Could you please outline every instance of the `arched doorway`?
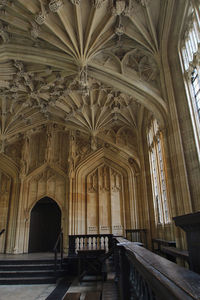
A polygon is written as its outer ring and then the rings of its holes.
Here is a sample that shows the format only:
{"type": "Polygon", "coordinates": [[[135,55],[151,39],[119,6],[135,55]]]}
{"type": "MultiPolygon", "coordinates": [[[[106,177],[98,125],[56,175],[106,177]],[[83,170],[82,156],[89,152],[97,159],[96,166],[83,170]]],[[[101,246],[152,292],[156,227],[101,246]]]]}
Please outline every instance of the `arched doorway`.
{"type": "Polygon", "coordinates": [[[44,197],[36,203],[31,212],[30,228],[29,237],[29,252],[50,252],[52,251],[61,229],[61,211],[59,207],[55,201],[48,197],[44,197]]]}

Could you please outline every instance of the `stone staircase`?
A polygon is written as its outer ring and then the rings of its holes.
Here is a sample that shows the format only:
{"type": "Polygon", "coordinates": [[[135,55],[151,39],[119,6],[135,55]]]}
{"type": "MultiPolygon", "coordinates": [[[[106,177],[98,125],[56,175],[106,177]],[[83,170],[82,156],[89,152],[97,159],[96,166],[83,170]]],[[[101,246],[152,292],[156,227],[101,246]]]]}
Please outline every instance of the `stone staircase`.
{"type": "Polygon", "coordinates": [[[45,284],[56,283],[57,279],[65,276],[67,272],[67,259],[63,260],[62,268],[59,268],[59,260],[56,273],[54,270],[54,259],[44,259],[32,260],[28,259],[28,260],[5,259],[0,261],[0,285],[29,284],[45,284]]]}

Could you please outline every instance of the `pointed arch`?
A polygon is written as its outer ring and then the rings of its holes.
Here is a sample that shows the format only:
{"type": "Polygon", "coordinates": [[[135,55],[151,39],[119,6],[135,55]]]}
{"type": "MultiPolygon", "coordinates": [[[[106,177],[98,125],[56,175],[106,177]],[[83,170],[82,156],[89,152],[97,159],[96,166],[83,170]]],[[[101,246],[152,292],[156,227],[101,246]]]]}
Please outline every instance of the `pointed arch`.
{"type": "MultiPolygon", "coordinates": [[[[87,226],[88,220],[88,203],[92,201],[93,196],[95,204],[93,202],[93,210],[99,211],[95,217],[99,219],[97,229],[92,228],[93,233],[102,233],[101,226],[103,227],[105,233],[114,232],[114,227],[119,225],[119,227],[115,227],[115,233],[122,234],[125,228],[137,226],[137,185],[135,176],[137,176],[139,169],[137,162],[133,164],[129,162],[128,157],[123,157],[118,151],[114,152],[114,149],[110,149],[102,148],[89,156],[83,161],[79,165],[75,171],[75,177],[73,183],[73,190],[71,194],[72,196],[70,200],[70,234],[80,233],[78,234],[92,233],[87,226]],[[118,211],[120,209],[122,216],[121,224],[116,224],[113,223],[114,218],[112,218],[114,211],[112,211],[112,197],[114,197],[113,187],[115,179],[111,176],[117,176],[120,183],[120,188],[115,190],[115,199],[118,199],[118,211]],[[90,181],[89,177],[97,169],[98,177],[98,191],[95,191],[96,195],[89,195],[90,191],[87,189],[90,181]],[[110,211],[105,222],[108,225],[101,224],[102,219],[100,209],[105,203],[110,211]],[[109,181],[109,187],[100,193],[101,188],[101,176],[105,176],[105,180],[109,181]],[[104,166],[107,168],[104,175],[100,175],[104,166]]],[[[116,219],[118,223],[120,222],[116,219]]]]}
{"type": "Polygon", "coordinates": [[[30,222],[29,237],[29,241],[28,252],[52,252],[56,241],[59,235],[61,228],[61,210],[59,206],[53,198],[47,197],[43,197],[35,204],[31,210],[30,222]]]}
{"type": "Polygon", "coordinates": [[[45,197],[48,197],[54,200],[60,209],[62,217],[61,224],[64,229],[65,239],[64,243],[67,248],[68,224],[68,206],[67,175],[61,170],[56,166],[46,163],[41,166],[33,171],[24,179],[21,187],[20,200],[20,210],[18,220],[17,234],[16,245],[16,253],[28,253],[29,230],[30,224],[31,211],[35,204],[41,199],[45,197]]]}
{"type": "Polygon", "coordinates": [[[10,183],[10,184],[6,186],[10,189],[7,191],[7,195],[5,201],[3,209],[4,209],[4,218],[6,214],[5,224],[5,228],[6,230],[4,236],[4,244],[1,250],[2,251],[8,253],[12,253],[14,249],[15,238],[16,234],[16,227],[18,211],[19,203],[18,199],[19,199],[20,184],[19,177],[19,171],[17,165],[13,162],[14,161],[2,153],[0,155],[0,172],[2,172],[8,176],[8,179],[10,183]]]}

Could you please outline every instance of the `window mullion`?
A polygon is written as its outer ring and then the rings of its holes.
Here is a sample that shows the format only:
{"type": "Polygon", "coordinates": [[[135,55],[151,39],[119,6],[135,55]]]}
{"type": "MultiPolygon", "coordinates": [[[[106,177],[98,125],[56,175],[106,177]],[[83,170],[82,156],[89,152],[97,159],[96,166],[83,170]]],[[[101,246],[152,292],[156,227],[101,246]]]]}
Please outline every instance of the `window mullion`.
{"type": "Polygon", "coordinates": [[[155,164],[154,166],[153,151],[156,150],[152,148],[149,152],[150,163],[151,175],[152,189],[153,193],[154,205],[154,210],[155,216],[157,221],[159,222],[159,213],[157,209],[156,196],[157,196],[156,193],[156,185],[154,173],[154,168],[155,164]]]}
{"type": "Polygon", "coordinates": [[[163,200],[162,190],[162,186],[161,179],[162,181],[161,175],[160,162],[159,153],[158,144],[158,140],[159,136],[157,135],[155,139],[156,141],[156,147],[155,145],[156,151],[156,158],[157,172],[157,176],[159,192],[160,201],[159,201],[161,216],[162,214],[162,222],[164,221],[163,200]]]}
{"type": "Polygon", "coordinates": [[[164,214],[165,222],[169,222],[170,218],[169,213],[169,207],[167,199],[169,199],[169,192],[167,186],[168,188],[167,171],[165,157],[164,153],[165,153],[164,149],[164,145],[162,132],[160,132],[160,141],[161,155],[162,161],[163,177],[165,189],[164,188],[162,183],[162,187],[163,201],[164,210],[164,214]],[[164,193],[165,190],[166,195],[164,193]],[[166,197],[166,200],[165,198],[166,197]]]}

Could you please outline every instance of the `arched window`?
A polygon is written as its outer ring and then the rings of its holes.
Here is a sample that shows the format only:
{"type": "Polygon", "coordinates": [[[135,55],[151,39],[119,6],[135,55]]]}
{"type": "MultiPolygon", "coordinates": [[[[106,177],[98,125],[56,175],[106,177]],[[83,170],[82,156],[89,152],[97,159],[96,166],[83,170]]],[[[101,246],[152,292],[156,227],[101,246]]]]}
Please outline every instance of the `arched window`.
{"type": "Polygon", "coordinates": [[[180,52],[181,62],[182,60],[183,71],[185,75],[186,83],[186,88],[189,107],[192,122],[194,131],[195,140],[197,147],[199,155],[200,160],[200,61],[199,57],[200,53],[199,54],[200,44],[200,1],[193,0],[189,9],[187,22],[185,22],[186,26],[183,31],[180,52]]]}
{"type": "Polygon", "coordinates": [[[200,123],[200,69],[196,67],[195,66],[193,73],[192,71],[191,82],[193,90],[193,95],[195,103],[198,116],[199,121],[200,123]]]}
{"type": "Polygon", "coordinates": [[[149,156],[151,175],[152,188],[154,205],[154,211],[157,224],[158,223],[169,223],[170,220],[169,215],[167,189],[166,176],[165,159],[163,143],[163,138],[162,133],[159,128],[157,121],[155,119],[151,121],[150,126],[147,133],[149,150],[149,156]]]}

